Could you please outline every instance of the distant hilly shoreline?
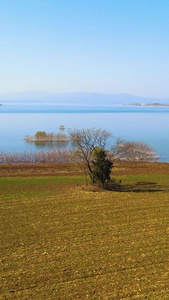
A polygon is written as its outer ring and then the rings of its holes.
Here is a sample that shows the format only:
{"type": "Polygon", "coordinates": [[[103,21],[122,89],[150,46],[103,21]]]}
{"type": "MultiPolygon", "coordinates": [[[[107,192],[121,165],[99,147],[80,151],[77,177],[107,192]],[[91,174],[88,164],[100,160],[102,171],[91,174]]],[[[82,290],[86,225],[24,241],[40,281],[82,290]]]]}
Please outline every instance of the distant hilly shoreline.
{"type": "Polygon", "coordinates": [[[164,99],[144,97],[135,96],[127,94],[112,94],[90,93],[83,92],[71,93],[59,93],[37,92],[28,92],[26,93],[20,93],[0,94],[0,103],[4,105],[6,103],[13,103],[13,104],[17,103],[41,104],[50,104],[74,106],[76,105],[85,106],[103,106],[124,105],[151,105],[155,106],[159,105],[169,105],[169,99],[164,99]]]}

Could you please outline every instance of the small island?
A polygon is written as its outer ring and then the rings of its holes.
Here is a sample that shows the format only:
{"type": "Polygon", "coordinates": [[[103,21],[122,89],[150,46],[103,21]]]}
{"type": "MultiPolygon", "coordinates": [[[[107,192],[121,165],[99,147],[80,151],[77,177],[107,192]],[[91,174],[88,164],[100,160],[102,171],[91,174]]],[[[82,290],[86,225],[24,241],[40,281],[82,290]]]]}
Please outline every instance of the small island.
{"type": "Polygon", "coordinates": [[[65,130],[65,126],[64,125],[60,125],[59,129],[61,130],[65,130]]]}
{"type": "Polygon", "coordinates": [[[33,142],[37,143],[37,142],[41,143],[45,143],[62,142],[68,142],[72,140],[71,137],[65,134],[61,133],[47,133],[44,131],[37,131],[33,137],[29,136],[25,136],[25,138],[24,138],[26,142],[33,142]]]}

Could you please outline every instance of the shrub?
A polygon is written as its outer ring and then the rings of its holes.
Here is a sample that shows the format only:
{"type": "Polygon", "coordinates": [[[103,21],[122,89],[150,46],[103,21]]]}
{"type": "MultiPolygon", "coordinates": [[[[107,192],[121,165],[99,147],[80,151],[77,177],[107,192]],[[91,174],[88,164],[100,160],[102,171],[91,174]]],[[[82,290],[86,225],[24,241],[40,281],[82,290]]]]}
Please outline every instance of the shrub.
{"type": "Polygon", "coordinates": [[[105,183],[109,180],[110,180],[111,168],[112,170],[113,165],[112,161],[109,160],[106,155],[106,151],[103,149],[99,149],[99,151],[96,151],[94,157],[95,157],[93,161],[93,182],[97,182],[103,186],[101,187],[105,187],[105,183]]]}

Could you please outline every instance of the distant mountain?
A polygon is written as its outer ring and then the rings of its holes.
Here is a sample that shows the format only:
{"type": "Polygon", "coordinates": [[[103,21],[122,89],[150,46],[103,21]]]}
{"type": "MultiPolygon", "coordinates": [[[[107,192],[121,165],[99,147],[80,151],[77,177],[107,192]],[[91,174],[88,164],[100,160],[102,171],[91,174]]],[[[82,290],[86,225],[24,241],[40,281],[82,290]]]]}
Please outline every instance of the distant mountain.
{"type": "Polygon", "coordinates": [[[169,104],[169,99],[163,99],[143,97],[135,96],[127,94],[111,94],[89,93],[84,92],[68,93],[60,93],[38,92],[29,92],[25,93],[20,93],[0,94],[0,104],[11,103],[32,103],[47,104],[52,103],[50,104],[64,105],[75,106],[73,105],[80,106],[109,106],[116,105],[120,104],[125,105],[137,103],[151,104],[154,103],[165,104],[169,104]]]}

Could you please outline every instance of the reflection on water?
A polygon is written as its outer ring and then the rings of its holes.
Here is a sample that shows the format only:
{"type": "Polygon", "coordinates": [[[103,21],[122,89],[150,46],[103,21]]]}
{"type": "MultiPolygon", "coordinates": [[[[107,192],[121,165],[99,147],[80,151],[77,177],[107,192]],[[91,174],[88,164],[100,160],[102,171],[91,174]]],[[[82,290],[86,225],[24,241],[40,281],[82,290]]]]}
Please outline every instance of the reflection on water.
{"type": "Polygon", "coordinates": [[[31,141],[31,142],[27,140],[25,140],[25,143],[27,143],[31,145],[34,145],[38,151],[43,150],[43,151],[45,150],[56,149],[63,150],[70,149],[75,146],[75,142],[71,141],[62,141],[56,142],[58,141],[51,142],[43,141],[45,142],[39,141],[31,141]]]}

